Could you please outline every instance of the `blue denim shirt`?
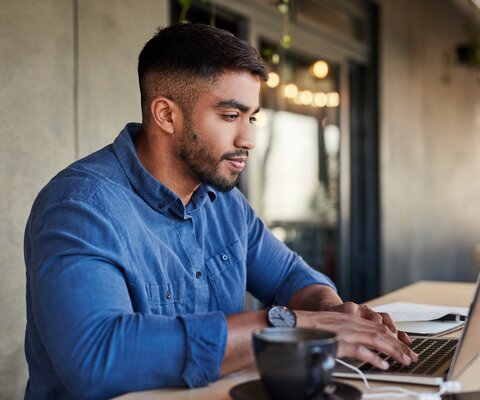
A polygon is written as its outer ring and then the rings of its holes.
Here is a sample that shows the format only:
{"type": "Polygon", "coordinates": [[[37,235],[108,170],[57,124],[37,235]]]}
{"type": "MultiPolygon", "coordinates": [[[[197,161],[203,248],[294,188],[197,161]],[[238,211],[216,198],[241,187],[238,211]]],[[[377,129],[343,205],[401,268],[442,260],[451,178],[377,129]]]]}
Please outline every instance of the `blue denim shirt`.
{"type": "Polygon", "coordinates": [[[201,185],[185,207],[178,197],[146,171],[137,158],[133,142],[140,129],[140,124],[128,124],[112,145],[74,163],[54,177],[40,193],[34,203],[25,234],[25,256],[27,271],[27,323],[25,348],[29,369],[29,380],[26,392],[26,399],[107,398],[127,392],[162,387],[184,386],[197,387],[218,379],[226,343],[227,328],[225,316],[243,311],[246,289],[265,304],[286,304],[294,293],[304,286],[318,283],[334,286],[328,278],[307,266],[302,259],[273,237],[257,217],[241,193],[235,189],[227,193],[217,193],[207,185],[201,185]]]}

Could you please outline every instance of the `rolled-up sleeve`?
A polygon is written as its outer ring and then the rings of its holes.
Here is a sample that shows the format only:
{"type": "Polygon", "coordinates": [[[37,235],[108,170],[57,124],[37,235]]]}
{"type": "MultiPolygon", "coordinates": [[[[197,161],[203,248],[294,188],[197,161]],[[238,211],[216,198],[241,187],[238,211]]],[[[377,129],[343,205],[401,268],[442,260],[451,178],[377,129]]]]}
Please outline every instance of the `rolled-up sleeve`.
{"type": "Polygon", "coordinates": [[[28,352],[48,357],[65,389],[75,398],[109,398],[127,392],[161,387],[204,386],[218,378],[226,344],[227,328],[225,316],[219,312],[173,317],[136,312],[129,292],[135,289],[136,281],[122,266],[122,253],[126,251],[117,234],[119,228],[112,224],[107,211],[81,202],[69,200],[44,206],[40,214],[28,223],[26,237],[27,286],[29,301],[27,306],[29,323],[28,352]]]}
{"type": "Polygon", "coordinates": [[[210,312],[212,313],[180,316],[179,318],[183,321],[187,338],[186,349],[185,366],[183,370],[182,377],[188,387],[193,387],[204,386],[208,383],[219,379],[219,367],[223,359],[226,343],[226,322],[224,314],[220,312],[210,312]]]}

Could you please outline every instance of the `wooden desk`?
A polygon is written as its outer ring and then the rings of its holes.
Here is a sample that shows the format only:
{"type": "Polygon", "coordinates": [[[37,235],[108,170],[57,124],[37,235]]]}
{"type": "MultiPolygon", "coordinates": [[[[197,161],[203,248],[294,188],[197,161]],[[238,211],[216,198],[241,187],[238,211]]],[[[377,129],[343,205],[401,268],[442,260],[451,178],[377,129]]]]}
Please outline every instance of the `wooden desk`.
{"type": "MultiPolygon", "coordinates": [[[[372,306],[395,301],[408,301],[420,303],[446,305],[464,307],[469,306],[474,293],[474,283],[460,283],[421,281],[404,288],[395,291],[371,301],[367,303],[372,306]]],[[[250,380],[259,379],[256,371],[252,369],[228,375],[204,388],[194,389],[163,389],[132,393],[117,398],[117,400],[230,400],[229,390],[236,385],[250,380]]],[[[480,390],[480,379],[478,379],[480,368],[480,360],[477,360],[461,375],[462,391],[480,390]]],[[[430,392],[436,392],[438,388],[425,386],[403,385],[401,386],[415,391],[430,392]]],[[[363,382],[355,380],[342,380],[359,388],[363,390],[363,382]]],[[[372,383],[372,385],[380,386],[384,383],[372,383]]]]}

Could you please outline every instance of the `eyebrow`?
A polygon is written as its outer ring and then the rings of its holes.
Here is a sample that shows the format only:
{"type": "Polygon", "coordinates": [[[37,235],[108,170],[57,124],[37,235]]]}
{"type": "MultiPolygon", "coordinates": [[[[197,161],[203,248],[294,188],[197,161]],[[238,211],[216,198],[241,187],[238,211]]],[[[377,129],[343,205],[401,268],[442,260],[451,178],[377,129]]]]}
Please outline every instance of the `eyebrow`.
{"type": "MultiPolygon", "coordinates": [[[[218,108],[225,107],[230,107],[235,108],[241,111],[242,112],[248,112],[250,109],[250,107],[234,99],[230,99],[226,100],[222,100],[216,103],[214,107],[218,108]]],[[[252,113],[254,114],[258,113],[260,111],[260,107],[256,107],[258,108],[252,113]]]]}

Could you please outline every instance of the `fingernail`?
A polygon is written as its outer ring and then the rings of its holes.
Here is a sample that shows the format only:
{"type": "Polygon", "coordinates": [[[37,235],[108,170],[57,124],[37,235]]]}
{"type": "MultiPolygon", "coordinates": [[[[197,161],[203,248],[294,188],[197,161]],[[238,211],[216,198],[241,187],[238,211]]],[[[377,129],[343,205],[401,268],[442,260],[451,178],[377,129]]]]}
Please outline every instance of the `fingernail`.
{"type": "Polygon", "coordinates": [[[381,362],[381,368],[385,370],[389,368],[389,363],[383,360],[381,362]]]}

